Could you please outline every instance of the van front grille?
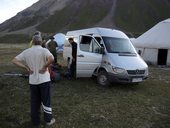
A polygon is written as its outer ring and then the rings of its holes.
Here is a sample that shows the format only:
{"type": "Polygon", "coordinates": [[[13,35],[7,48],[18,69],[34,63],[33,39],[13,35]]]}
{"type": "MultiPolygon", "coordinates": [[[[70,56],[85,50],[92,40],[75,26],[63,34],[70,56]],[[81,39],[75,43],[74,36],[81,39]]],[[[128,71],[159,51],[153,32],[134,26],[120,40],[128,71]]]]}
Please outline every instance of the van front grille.
{"type": "Polygon", "coordinates": [[[128,74],[131,75],[141,75],[145,73],[145,70],[140,70],[136,69],[138,70],[127,70],[128,74]]]}

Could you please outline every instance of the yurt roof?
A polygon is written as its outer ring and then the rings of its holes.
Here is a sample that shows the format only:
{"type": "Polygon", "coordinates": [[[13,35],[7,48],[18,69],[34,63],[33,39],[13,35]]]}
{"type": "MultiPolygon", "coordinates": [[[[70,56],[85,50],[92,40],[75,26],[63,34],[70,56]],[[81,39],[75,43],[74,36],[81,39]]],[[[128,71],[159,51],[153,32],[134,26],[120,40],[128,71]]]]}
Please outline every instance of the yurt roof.
{"type": "Polygon", "coordinates": [[[149,30],[134,40],[133,41],[134,46],[137,47],[153,48],[164,49],[170,49],[170,18],[167,18],[169,19],[160,22],[153,27],[149,30]]]}

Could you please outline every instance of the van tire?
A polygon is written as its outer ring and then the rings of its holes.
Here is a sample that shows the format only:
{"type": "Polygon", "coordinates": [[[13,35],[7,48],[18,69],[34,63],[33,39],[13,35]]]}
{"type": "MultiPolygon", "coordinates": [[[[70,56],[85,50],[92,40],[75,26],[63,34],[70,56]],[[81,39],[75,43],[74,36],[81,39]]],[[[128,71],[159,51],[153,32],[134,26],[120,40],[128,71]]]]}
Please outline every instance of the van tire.
{"type": "Polygon", "coordinates": [[[105,70],[101,70],[101,72],[100,70],[97,76],[97,81],[99,85],[104,87],[108,87],[110,83],[109,81],[108,74],[105,70]]]}

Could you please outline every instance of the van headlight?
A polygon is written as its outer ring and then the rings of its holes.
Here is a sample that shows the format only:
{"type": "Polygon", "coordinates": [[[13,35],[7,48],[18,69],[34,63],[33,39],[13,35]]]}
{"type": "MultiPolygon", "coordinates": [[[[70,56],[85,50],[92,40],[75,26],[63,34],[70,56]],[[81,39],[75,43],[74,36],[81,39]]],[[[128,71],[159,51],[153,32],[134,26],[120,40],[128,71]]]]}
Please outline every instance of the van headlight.
{"type": "Polygon", "coordinates": [[[145,73],[148,77],[149,74],[149,70],[150,69],[146,68],[145,73]]]}
{"type": "Polygon", "coordinates": [[[112,67],[114,74],[120,74],[125,72],[126,71],[122,68],[116,67],[112,67]]]}

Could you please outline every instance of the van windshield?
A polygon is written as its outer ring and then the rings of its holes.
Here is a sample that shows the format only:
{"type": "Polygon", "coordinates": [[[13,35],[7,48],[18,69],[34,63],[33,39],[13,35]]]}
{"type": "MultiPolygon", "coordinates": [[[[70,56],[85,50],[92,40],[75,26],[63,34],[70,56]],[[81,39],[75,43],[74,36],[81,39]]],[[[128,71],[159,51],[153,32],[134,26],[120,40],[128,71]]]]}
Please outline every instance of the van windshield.
{"type": "Polygon", "coordinates": [[[132,54],[136,54],[135,51],[135,50],[131,43],[128,39],[119,38],[109,37],[102,37],[105,45],[108,52],[109,53],[123,53],[132,54]]]}

